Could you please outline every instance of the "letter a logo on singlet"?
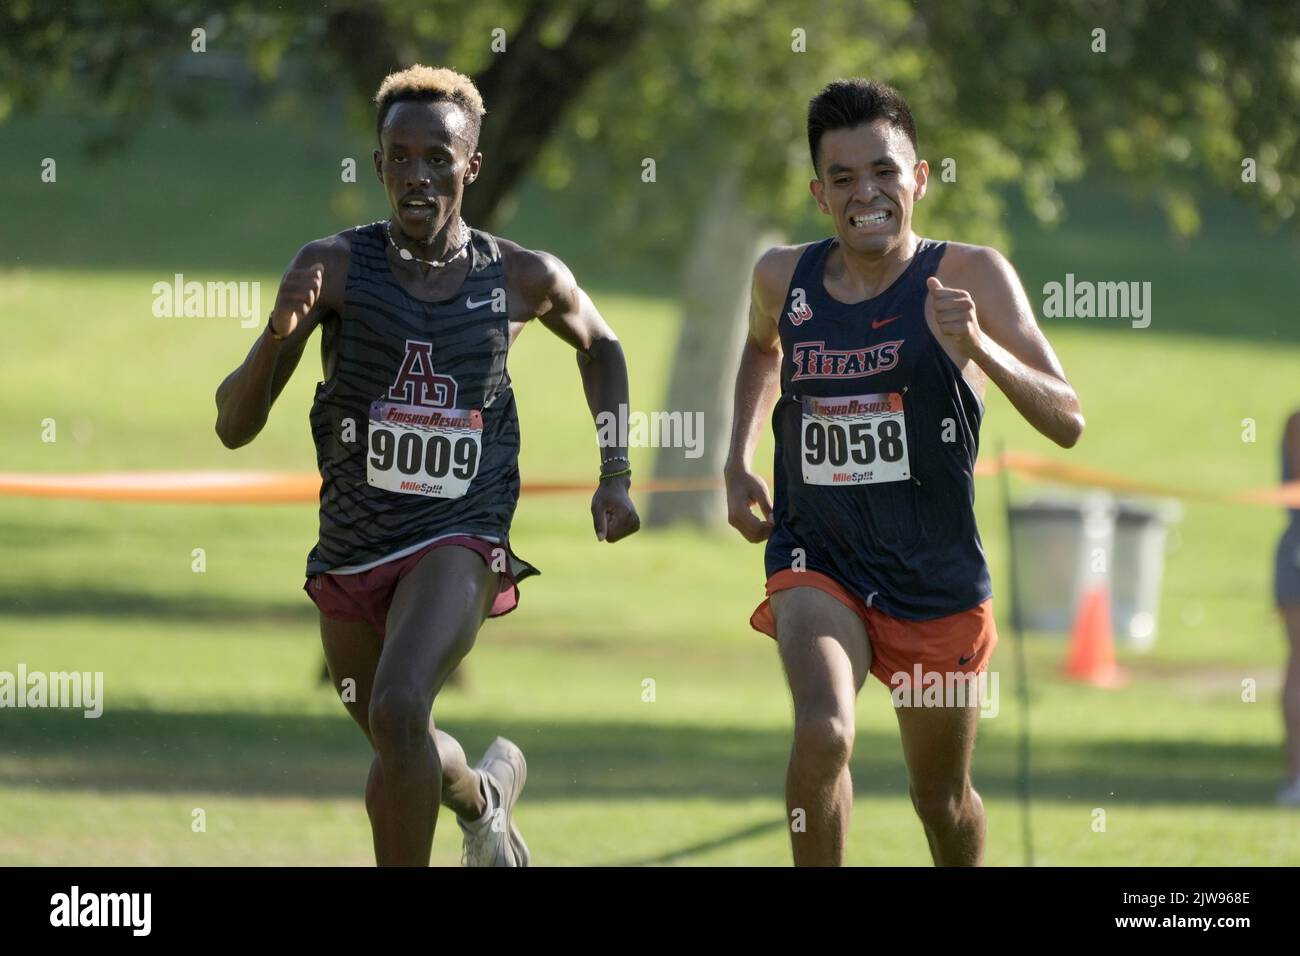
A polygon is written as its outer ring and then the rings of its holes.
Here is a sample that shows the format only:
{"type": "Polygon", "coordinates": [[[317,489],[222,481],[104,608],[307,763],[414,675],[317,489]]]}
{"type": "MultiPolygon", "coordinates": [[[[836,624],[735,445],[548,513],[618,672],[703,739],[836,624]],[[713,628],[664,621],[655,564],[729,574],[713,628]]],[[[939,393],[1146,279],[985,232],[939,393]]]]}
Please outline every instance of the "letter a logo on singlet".
{"type": "Polygon", "coordinates": [[[432,343],[407,339],[405,357],[388,394],[388,399],[409,404],[448,408],[456,406],[457,384],[451,376],[434,374],[431,356],[432,343]]]}

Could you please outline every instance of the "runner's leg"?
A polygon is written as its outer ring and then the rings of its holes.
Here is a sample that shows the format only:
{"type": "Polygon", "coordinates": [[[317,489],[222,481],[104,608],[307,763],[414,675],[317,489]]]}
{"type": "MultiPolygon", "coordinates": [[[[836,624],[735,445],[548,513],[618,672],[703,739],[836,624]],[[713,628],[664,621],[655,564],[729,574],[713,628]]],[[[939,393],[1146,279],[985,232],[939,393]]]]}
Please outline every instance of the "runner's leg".
{"type": "MultiPolygon", "coordinates": [[[[325,657],[334,687],[341,697],[344,693],[343,680],[352,679],[344,705],[373,746],[368,717],[374,677],[382,647],[382,639],[368,623],[332,619],[322,613],[320,625],[325,657]]],[[[479,785],[478,773],[469,766],[459,743],[447,733],[435,729],[430,719],[429,730],[434,737],[444,777],[442,802],[464,820],[475,820],[481,816],[487,806],[479,785]]],[[[382,845],[386,825],[383,816],[384,801],[382,768],[377,751],[369,772],[366,788],[366,806],[371,825],[377,860],[386,859],[386,852],[382,845]]]]}
{"type": "MultiPolygon", "coordinates": [[[[367,716],[374,676],[382,647],[381,638],[368,623],[363,621],[345,621],[331,618],[321,612],[320,627],[324,654],[330,677],[348,712],[359,725],[373,747],[367,716]]],[[[376,861],[386,859],[385,826],[382,817],[382,779],[377,757],[372,763],[365,790],[365,803],[371,824],[376,861]]]]}
{"type": "Polygon", "coordinates": [[[981,799],[971,784],[969,772],[980,712],[979,706],[961,707],[896,707],[905,758],[910,778],[910,793],[915,809],[923,824],[935,865],[982,865],[985,817],[981,799]]]}
{"type": "Polygon", "coordinates": [[[1288,770],[1288,783],[1300,781],[1300,605],[1282,605],[1281,610],[1289,642],[1289,654],[1283,690],[1283,710],[1288,770]]]}
{"type": "Polygon", "coordinates": [[[787,775],[787,825],[791,826],[791,840],[795,866],[837,866],[843,863],[844,844],[852,808],[852,785],[849,768],[855,730],[855,701],[870,666],[871,651],[864,625],[856,613],[826,593],[814,587],[798,587],[776,592],[770,599],[776,621],[778,647],[794,703],[794,739],[787,775]],[[805,829],[800,833],[797,823],[802,816],[805,829]]]}
{"type": "Polygon", "coordinates": [[[498,591],[498,574],[487,567],[479,555],[469,549],[452,546],[430,550],[398,584],[387,618],[387,635],[375,674],[367,720],[381,767],[385,860],[388,865],[427,865],[445,776],[449,776],[448,789],[466,800],[466,790],[477,775],[469,771],[459,746],[449,753],[453,760],[444,766],[429,730],[432,704],[444,681],[469,651],[498,591]]]}

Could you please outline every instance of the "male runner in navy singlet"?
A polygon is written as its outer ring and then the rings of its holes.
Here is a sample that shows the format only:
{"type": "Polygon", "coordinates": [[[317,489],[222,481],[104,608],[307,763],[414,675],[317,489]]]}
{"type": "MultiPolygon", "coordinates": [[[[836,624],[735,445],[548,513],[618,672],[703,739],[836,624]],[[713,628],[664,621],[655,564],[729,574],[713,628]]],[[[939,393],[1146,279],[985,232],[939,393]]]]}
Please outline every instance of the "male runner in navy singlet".
{"type": "Polygon", "coordinates": [[[986,382],[991,379],[1032,426],[1065,448],[1075,445],[1084,427],[1080,403],[1043,334],[1014,268],[994,249],[918,238],[912,231],[912,206],[925,195],[929,166],[919,158],[911,110],[895,90],[870,80],[832,82],[809,103],[808,134],[815,176],[809,187],[822,213],[831,216],[836,235],[817,243],[767,250],[754,269],[749,332],[737,378],[733,432],[725,474],[730,522],[751,542],[766,541],[767,597],[750,618],[754,628],[775,637],[794,703],[794,740],[785,783],[795,865],[840,865],[852,802],[849,760],[854,740],[855,700],[869,671],[892,689],[914,804],[936,865],[981,864],[985,813],[969,776],[979,708],[944,697],[919,697],[921,687],[961,688],[964,678],[982,675],[996,642],[989,575],[974,518],[974,469],[986,382]],[[763,417],[775,402],[775,501],[750,466],[763,417]]]}
{"type": "MultiPolygon", "coordinates": [[[[428,865],[439,804],[452,808],[463,830],[467,865],[526,866],[530,855],[511,814],[527,773],[517,746],[499,737],[473,769],[457,741],[432,725],[431,708],[440,688],[472,646],[484,619],[511,611],[518,601],[517,581],[538,572],[511,551],[508,536],[519,492],[519,428],[506,360],[508,348],[534,316],[574,348],[592,416],[628,406],[627,368],[617,339],[562,261],[466,226],[459,216],[464,188],[477,177],[484,158],[476,148],[484,105],[471,79],[452,71],[418,66],[387,76],[376,95],[379,147],[374,166],[392,207],[392,218],[308,243],[286,270],[268,325],[244,361],[217,389],[217,433],[228,448],[241,447],[259,434],[315,328],[320,326],[324,381],[317,386],[310,419],[321,477],[319,541],[308,557],[306,590],[318,607],[326,661],[347,708],[375,749],[364,796],[379,865],[428,865]]],[[[638,530],[626,448],[603,444],[592,514],[597,539],[613,543],[638,530]]]]}

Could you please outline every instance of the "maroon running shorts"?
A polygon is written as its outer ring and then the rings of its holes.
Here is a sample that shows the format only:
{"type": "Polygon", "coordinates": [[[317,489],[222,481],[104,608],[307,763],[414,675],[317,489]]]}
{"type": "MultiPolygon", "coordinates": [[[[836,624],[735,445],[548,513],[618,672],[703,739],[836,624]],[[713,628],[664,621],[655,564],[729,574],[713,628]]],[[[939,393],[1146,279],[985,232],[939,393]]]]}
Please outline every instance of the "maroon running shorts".
{"type": "MultiPolygon", "coordinates": [[[[346,574],[321,573],[309,577],[303,588],[322,613],[331,618],[348,621],[367,621],[382,637],[386,636],[386,619],[397,585],[425,554],[436,548],[455,546],[467,548],[479,555],[491,567],[495,551],[503,546],[470,535],[455,535],[440,539],[409,555],[389,561],[365,571],[346,574]]],[[[500,616],[514,609],[518,603],[518,589],[513,574],[508,571],[500,573],[500,588],[488,617],[500,616]]]]}

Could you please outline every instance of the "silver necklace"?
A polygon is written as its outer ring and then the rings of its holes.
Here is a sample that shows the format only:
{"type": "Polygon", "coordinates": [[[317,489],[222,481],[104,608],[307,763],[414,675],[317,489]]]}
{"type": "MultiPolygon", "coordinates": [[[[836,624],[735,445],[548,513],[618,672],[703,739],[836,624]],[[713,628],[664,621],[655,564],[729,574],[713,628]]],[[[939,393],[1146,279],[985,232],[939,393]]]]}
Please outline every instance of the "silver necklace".
{"type": "Polygon", "coordinates": [[[470,231],[462,219],[458,219],[459,245],[456,252],[443,261],[418,259],[408,250],[397,245],[391,233],[391,226],[389,221],[385,221],[385,228],[387,237],[390,243],[397,252],[400,258],[437,268],[445,267],[466,254],[470,238],[470,231]]]}

